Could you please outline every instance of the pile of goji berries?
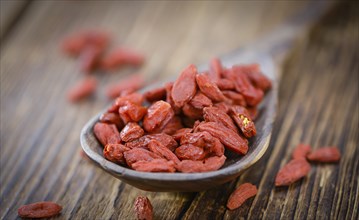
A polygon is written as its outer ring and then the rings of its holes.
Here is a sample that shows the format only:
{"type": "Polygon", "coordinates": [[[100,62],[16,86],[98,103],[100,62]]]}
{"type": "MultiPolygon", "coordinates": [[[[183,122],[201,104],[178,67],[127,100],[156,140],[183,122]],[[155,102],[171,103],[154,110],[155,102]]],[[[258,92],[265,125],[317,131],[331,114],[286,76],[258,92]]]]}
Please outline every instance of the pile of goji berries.
{"type": "MultiPolygon", "coordinates": [[[[76,84],[68,91],[67,96],[68,100],[72,102],[76,102],[91,95],[96,91],[97,81],[94,76],[88,76],[92,71],[99,70],[109,72],[113,71],[125,66],[139,67],[143,64],[145,59],[143,55],[131,49],[123,47],[120,47],[106,54],[106,51],[110,43],[110,36],[107,32],[96,30],[89,30],[75,33],[64,40],[61,49],[67,54],[78,59],[80,71],[87,75],[81,81],[76,84]]],[[[110,98],[115,98],[123,92],[126,91],[127,93],[132,92],[140,88],[145,84],[139,73],[127,79],[108,87],[106,95],[110,98]]]]}
{"type": "Polygon", "coordinates": [[[187,173],[212,171],[220,169],[226,160],[225,149],[244,156],[248,150],[248,139],[256,135],[256,129],[253,121],[257,115],[257,106],[263,98],[266,91],[271,88],[271,81],[261,73],[259,66],[255,64],[247,65],[236,65],[230,68],[224,68],[219,59],[212,59],[208,72],[199,73],[193,64],[184,69],[176,81],[167,83],[162,87],[154,89],[143,94],[133,93],[119,96],[108,110],[99,119],[93,129],[95,135],[104,148],[103,153],[106,159],[123,166],[126,166],[138,171],[151,172],[183,172],[187,173]]]}

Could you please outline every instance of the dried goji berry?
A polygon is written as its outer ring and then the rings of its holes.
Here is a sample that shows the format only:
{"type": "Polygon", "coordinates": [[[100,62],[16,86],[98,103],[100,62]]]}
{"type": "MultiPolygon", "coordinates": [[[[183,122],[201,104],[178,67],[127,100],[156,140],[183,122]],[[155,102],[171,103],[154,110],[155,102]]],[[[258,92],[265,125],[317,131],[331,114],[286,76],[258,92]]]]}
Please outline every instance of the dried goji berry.
{"type": "Polygon", "coordinates": [[[26,205],[21,206],[18,210],[18,215],[22,218],[49,218],[57,215],[61,212],[62,208],[62,206],[61,206],[56,203],[48,201],[43,201],[45,202],[38,202],[26,205]]]}
{"type": "Polygon", "coordinates": [[[117,49],[113,51],[106,56],[105,56],[101,62],[101,66],[104,70],[108,70],[111,71],[124,65],[139,66],[143,64],[145,59],[143,55],[131,49],[127,48],[117,48],[117,49]]]}
{"type": "Polygon", "coordinates": [[[174,116],[165,126],[162,130],[162,134],[163,133],[171,135],[173,134],[178,130],[183,128],[183,127],[180,117],[176,116],[174,116]]]}
{"type": "Polygon", "coordinates": [[[207,97],[216,102],[220,102],[226,100],[226,98],[216,84],[212,81],[211,80],[208,75],[201,73],[202,74],[197,74],[196,79],[197,84],[202,93],[206,95],[207,97]]]}
{"type": "Polygon", "coordinates": [[[207,156],[207,152],[201,147],[198,147],[194,145],[190,144],[186,144],[179,146],[177,149],[176,147],[175,153],[179,159],[184,160],[202,160],[207,156]]]}
{"type": "Polygon", "coordinates": [[[241,184],[235,191],[233,191],[229,198],[227,202],[227,208],[231,210],[237,209],[238,208],[248,199],[256,195],[257,194],[257,190],[256,186],[249,183],[243,183],[245,184],[241,184]]]}
{"type": "Polygon", "coordinates": [[[111,124],[115,124],[118,129],[120,130],[124,127],[124,123],[120,117],[118,113],[114,113],[106,112],[102,114],[99,119],[100,122],[111,124]]]}
{"type": "Polygon", "coordinates": [[[142,148],[134,148],[130,150],[124,152],[124,157],[128,166],[132,168],[132,164],[139,161],[150,161],[154,159],[161,159],[162,157],[152,152],[142,148]]]}
{"type": "Polygon", "coordinates": [[[115,84],[108,86],[106,93],[109,98],[114,98],[118,97],[121,93],[122,92],[128,90],[135,91],[143,87],[145,83],[145,82],[141,74],[134,74],[122,80],[121,81],[115,84]]]}
{"type": "Polygon", "coordinates": [[[235,105],[245,106],[247,105],[245,100],[243,96],[239,93],[233,91],[227,90],[221,92],[231,101],[228,103],[235,105]]]}
{"type": "Polygon", "coordinates": [[[234,152],[242,155],[246,154],[248,150],[248,140],[240,136],[239,134],[219,123],[213,122],[205,122],[207,123],[202,123],[197,126],[196,130],[201,131],[206,131],[216,138],[218,138],[225,147],[234,152]]]}
{"type": "Polygon", "coordinates": [[[241,65],[240,67],[243,73],[247,75],[247,76],[254,86],[264,91],[266,91],[271,88],[271,82],[265,75],[261,73],[260,68],[258,64],[250,64],[248,65],[241,65]]]}
{"type": "Polygon", "coordinates": [[[124,104],[119,107],[119,114],[121,118],[124,123],[133,122],[138,122],[143,118],[146,113],[146,108],[140,105],[135,104],[130,101],[126,101],[124,104]]]}
{"type": "Polygon", "coordinates": [[[204,172],[207,172],[217,170],[222,167],[226,159],[227,158],[223,155],[224,156],[218,157],[216,156],[207,158],[203,161],[183,160],[179,163],[176,166],[177,170],[178,170],[184,173],[204,172]]]}
{"type": "Polygon", "coordinates": [[[303,144],[299,144],[294,150],[292,154],[292,159],[298,159],[302,158],[305,159],[307,155],[311,152],[311,148],[310,145],[303,144]]]}
{"type": "Polygon", "coordinates": [[[139,147],[141,148],[148,149],[148,143],[152,140],[156,140],[158,141],[170,150],[173,151],[175,150],[178,145],[177,143],[171,136],[164,133],[157,133],[159,134],[155,134],[147,135],[143,136],[131,142],[127,142],[126,145],[126,147],[133,148],[139,147]]]}
{"type": "Polygon", "coordinates": [[[76,56],[80,54],[85,48],[89,46],[93,46],[103,51],[108,44],[110,39],[109,34],[103,31],[93,30],[87,30],[89,31],[84,31],[76,33],[74,35],[67,37],[64,41],[62,45],[62,49],[67,53],[71,55],[76,56]]]}
{"type": "Polygon", "coordinates": [[[130,148],[128,148],[121,144],[107,144],[104,148],[103,153],[104,157],[108,160],[118,164],[121,164],[126,165],[123,153],[126,151],[130,150],[130,148]]]}
{"type": "Polygon", "coordinates": [[[181,74],[174,83],[173,86],[171,93],[172,98],[176,107],[181,107],[190,100],[191,100],[196,93],[196,80],[197,68],[193,65],[189,65],[181,74]]]}
{"type": "Polygon", "coordinates": [[[191,133],[192,132],[192,128],[182,128],[178,130],[173,134],[172,133],[172,137],[177,141],[181,141],[180,140],[182,137],[183,136],[187,133],[191,133]]]}
{"type": "Polygon", "coordinates": [[[120,107],[121,106],[125,105],[129,101],[135,104],[140,105],[144,102],[144,98],[142,94],[138,93],[130,93],[132,94],[124,95],[119,97],[115,100],[115,104],[120,107]]]}
{"type": "Polygon", "coordinates": [[[152,220],[153,218],[153,208],[151,204],[149,199],[146,197],[142,197],[140,196],[136,198],[134,205],[134,210],[136,214],[136,218],[139,220],[152,220]]]}
{"type": "Polygon", "coordinates": [[[81,53],[79,58],[80,64],[80,70],[84,72],[85,73],[89,73],[94,70],[102,53],[102,50],[95,46],[87,46],[81,53]]]}
{"type": "Polygon", "coordinates": [[[176,171],[175,167],[175,163],[173,161],[169,161],[165,159],[154,159],[150,161],[139,161],[132,164],[132,168],[135,170],[145,172],[174,172],[176,171]]]}
{"type": "Polygon", "coordinates": [[[231,111],[230,109],[230,114],[232,118],[236,123],[237,125],[241,130],[245,137],[249,138],[256,135],[256,129],[254,123],[251,119],[248,112],[247,111],[244,107],[236,105],[237,106],[232,106],[231,111]]]}
{"type": "Polygon", "coordinates": [[[205,131],[201,132],[191,133],[188,133],[183,135],[180,142],[182,146],[188,144],[203,148],[207,153],[210,153],[215,155],[216,156],[222,156],[224,153],[224,147],[220,141],[209,133],[205,131]]]}
{"type": "Polygon", "coordinates": [[[219,79],[216,83],[219,89],[223,91],[224,90],[231,90],[235,89],[235,85],[233,81],[230,80],[225,78],[220,78],[222,79],[219,79]]]}
{"type": "Polygon", "coordinates": [[[166,88],[164,87],[159,87],[161,88],[156,88],[148,91],[144,93],[144,96],[147,101],[151,103],[157,101],[161,100],[165,100],[166,98],[166,88]]]}
{"type": "Polygon", "coordinates": [[[215,103],[213,106],[218,108],[225,113],[226,113],[228,114],[230,109],[232,105],[225,102],[218,102],[220,103],[215,103]]]}
{"type": "Polygon", "coordinates": [[[171,106],[175,113],[176,114],[180,114],[181,110],[181,108],[176,106],[175,105],[171,95],[172,93],[173,84],[174,84],[173,82],[169,82],[165,84],[166,94],[166,102],[168,102],[171,106]]]}
{"type": "Polygon", "coordinates": [[[168,160],[170,160],[176,163],[176,164],[180,162],[176,155],[170,150],[161,143],[159,141],[155,140],[151,140],[148,145],[149,150],[164,158],[168,160]]]}
{"type": "Polygon", "coordinates": [[[133,122],[129,122],[122,130],[120,133],[120,136],[122,141],[127,142],[137,139],[143,136],[144,135],[144,131],[137,123],[133,122]]]}
{"type": "Polygon", "coordinates": [[[189,104],[193,107],[197,109],[203,109],[205,107],[213,106],[211,105],[213,104],[211,100],[201,92],[197,92],[197,94],[187,103],[189,104]]]}
{"type": "Polygon", "coordinates": [[[264,95],[263,91],[254,87],[251,83],[247,76],[241,71],[240,67],[236,66],[234,66],[227,72],[227,77],[235,83],[235,89],[244,96],[247,105],[251,106],[255,106],[263,99],[263,95],[264,95]]]}
{"type": "Polygon", "coordinates": [[[207,107],[203,109],[203,116],[206,122],[216,122],[220,124],[222,124],[226,127],[231,129],[235,132],[239,131],[238,130],[236,126],[233,122],[230,116],[228,115],[220,109],[215,107],[207,107]]]}
{"type": "Polygon", "coordinates": [[[290,162],[280,169],[276,176],[275,183],[276,186],[287,186],[295,182],[304,177],[309,173],[310,169],[310,165],[306,160],[301,158],[302,159],[294,159],[290,161],[290,162]]]}
{"type": "Polygon", "coordinates": [[[91,95],[95,92],[97,86],[97,82],[96,78],[92,77],[86,77],[86,78],[82,80],[79,82],[68,91],[67,96],[68,100],[72,102],[76,102],[91,95]]]}
{"type": "Polygon", "coordinates": [[[174,112],[169,103],[168,103],[164,101],[158,101],[154,103],[147,109],[147,113],[144,117],[143,124],[144,129],[148,132],[152,132],[158,129],[160,130],[164,128],[169,121],[174,117],[174,112]]]}
{"type": "Polygon", "coordinates": [[[201,119],[203,114],[203,113],[202,109],[198,109],[194,107],[190,104],[188,103],[184,103],[186,104],[182,107],[182,111],[184,115],[192,119],[201,119]]]}
{"type": "Polygon", "coordinates": [[[222,71],[223,73],[223,68],[221,62],[218,58],[213,58],[210,62],[209,75],[210,78],[213,82],[217,82],[221,77],[222,71]]]}
{"type": "Polygon", "coordinates": [[[312,151],[308,156],[307,154],[307,159],[311,161],[318,162],[329,162],[327,163],[333,162],[337,162],[339,161],[341,156],[339,151],[338,148],[334,147],[323,147],[312,151]]]}
{"type": "Polygon", "coordinates": [[[99,122],[94,125],[94,129],[93,130],[96,137],[100,142],[102,145],[103,146],[107,145],[108,144],[117,144],[121,143],[121,140],[120,135],[115,125],[114,124],[110,124],[102,123],[99,122]]]}

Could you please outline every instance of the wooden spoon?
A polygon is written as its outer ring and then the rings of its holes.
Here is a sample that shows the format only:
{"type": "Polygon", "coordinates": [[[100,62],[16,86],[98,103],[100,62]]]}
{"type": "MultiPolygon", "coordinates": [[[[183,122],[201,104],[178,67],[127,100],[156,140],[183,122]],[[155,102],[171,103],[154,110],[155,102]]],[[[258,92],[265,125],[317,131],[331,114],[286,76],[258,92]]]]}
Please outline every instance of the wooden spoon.
{"type": "MultiPolygon", "coordinates": [[[[94,117],[86,124],[82,130],[80,139],[83,150],[94,162],[106,171],[121,180],[129,184],[144,190],[151,191],[181,191],[185,192],[206,190],[232,180],[236,178],[261,158],[268,148],[276,112],[278,100],[278,88],[280,76],[278,66],[284,55],[290,48],[296,36],[302,32],[309,22],[315,20],[328,7],[322,2],[314,2],[298,15],[268,35],[261,39],[224,56],[220,57],[224,66],[230,67],[235,64],[246,63],[258,63],[266,76],[272,80],[273,87],[266,95],[259,107],[259,116],[255,122],[257,130],[257,135],[250,139],[248,153],[244,156],[228,156],[224,165],[220,170],[201,173],[149,173],[136,171],[116,164],[105,159],[102,152],[103,148],[97,140],[93,132],[93,126],[98,120],[100,116],[105,110],[94,117]]],[[[164,82],[160,82],[144,89],[143,91],[160,86],[164,82]]],[[[205,70],[207,65],[199,66],[199,70],[205,70]]]]}

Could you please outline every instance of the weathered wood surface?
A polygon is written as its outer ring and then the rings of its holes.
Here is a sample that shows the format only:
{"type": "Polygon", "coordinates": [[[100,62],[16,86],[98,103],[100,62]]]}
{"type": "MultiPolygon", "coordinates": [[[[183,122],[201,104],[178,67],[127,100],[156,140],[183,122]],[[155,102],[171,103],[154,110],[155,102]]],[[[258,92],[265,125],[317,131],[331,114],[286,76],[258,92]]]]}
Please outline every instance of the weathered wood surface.
{"type": "Polygon", "coordinates": [[[196,2],[192,3],[170,2],[121,2],[107,1],[77,2],[44,1],[31,3],[17,23],[6,36],[1,46],[1,101],[0,188],[0,215],[2,219],[15,219],[19,205],[44,200],[50,200],[62,204],[64,208],[58,219],[133,219],[132,207],[135,196],[144,195],[149,197],[154,207],[156,219],[279,219],[304,219],[358,219],[359,176],[358,127],[359,109],[358,98],[358,4],[353,2],[338,7],[319,24],[309,36],[300,39],[284,66],[279,95],[280,102],[272,139],[268,151],[260,161],[236,180],[217,188],[199,193],[156,193],[142,191],[123,183],[104,172],[80,156],[79,132],[88,119],[108,104],[103,89],[108,82],[119,79],[132,71],[98,77],[102,79],[100,90],[94,99],[75,105],[67,104],[64,92],[81,77],[75,61],[64,56],[59,50],[58,45],[63,36],[79,28],[102,27],[111,31],[117,42],[142,50],[149,57],[148,63],[141,71],[150,79],[156,79],[178,73],[188,63],[200,63],[208,61],[214,55],[224,53],[262,35],[303,7],[307,2],[196,2]],[[310,143],[315,148],[325,145],[339,146],[343,156],[339,164],[314,165],[307,178],[289,187],[274,188],[275,173],[289,160],[292,149],[300,142],[310,143]],[[234,188],[244,182],[251,182],[259,187],[258,195],[244,204],[239,210],[227,211],[225,205],[229,195],[234,188]]]}

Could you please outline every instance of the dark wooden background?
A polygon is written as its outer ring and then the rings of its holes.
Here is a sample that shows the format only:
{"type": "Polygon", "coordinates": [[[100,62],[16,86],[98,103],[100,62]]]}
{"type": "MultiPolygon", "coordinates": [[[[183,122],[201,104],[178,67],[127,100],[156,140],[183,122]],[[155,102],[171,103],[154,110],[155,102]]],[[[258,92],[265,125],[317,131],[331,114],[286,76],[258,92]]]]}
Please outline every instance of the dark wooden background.
{"type": "Polygon", "coordinates": [[[114,37],[114,46],[121,44],[138,49],[146,54],[148,61],[145,67],[140,70],[148,79],[157,80],[176,74],[187,64],[207,62],[213,56],[223,54],[264,35],[307,5],[307,1],[201,2],[84,1],[19,1],[15,3],[1,1],[1,73],[0,84],[1,88],[0,215],[2,219],[14,219],[17,215],[17,208],[24,204],[46,200],[55,201],[64,207],[59,219],[134,219],[133,202],[136,196],[144,195],[149,197],[154,207],[155,219],[350,219],[358,219],[359,196],[358,107],[359,14],[357,1],[340,3],[316,25],[310,33],[303,33],[284,63],[279,95],[279,108],[269,149],[261,160],[236,180],[214,189],[198,193],[167,193],[145,192],[123,183],[96,167],[80,155],[81,149],[79,139],[80,130],[87,120],[109,103],[104,94],[104,88],[107,83],[118,80],[134,71],[127,69],[111,75],[95,75],[101,80],[99,91],[94,98],[76,105],[69,104],[65,98],[66,90],[83,77],[75,61],[61,54],[58,45],[65,35],[77,30],[87,28],[100,28],[111,31],[114,37]],[[274,188],[275,174],[290,158],[293,148],[300,142],[311,144],[315,148],[327,145],[339,146],[342,156],[340,164],[314,165],[308,177],[288,187],[274,188]],[[258,195],[234,211],[228,211],[225,206],[227,199],[234,188],[244,182],[250,182],[258,186],[258,195]]]}

